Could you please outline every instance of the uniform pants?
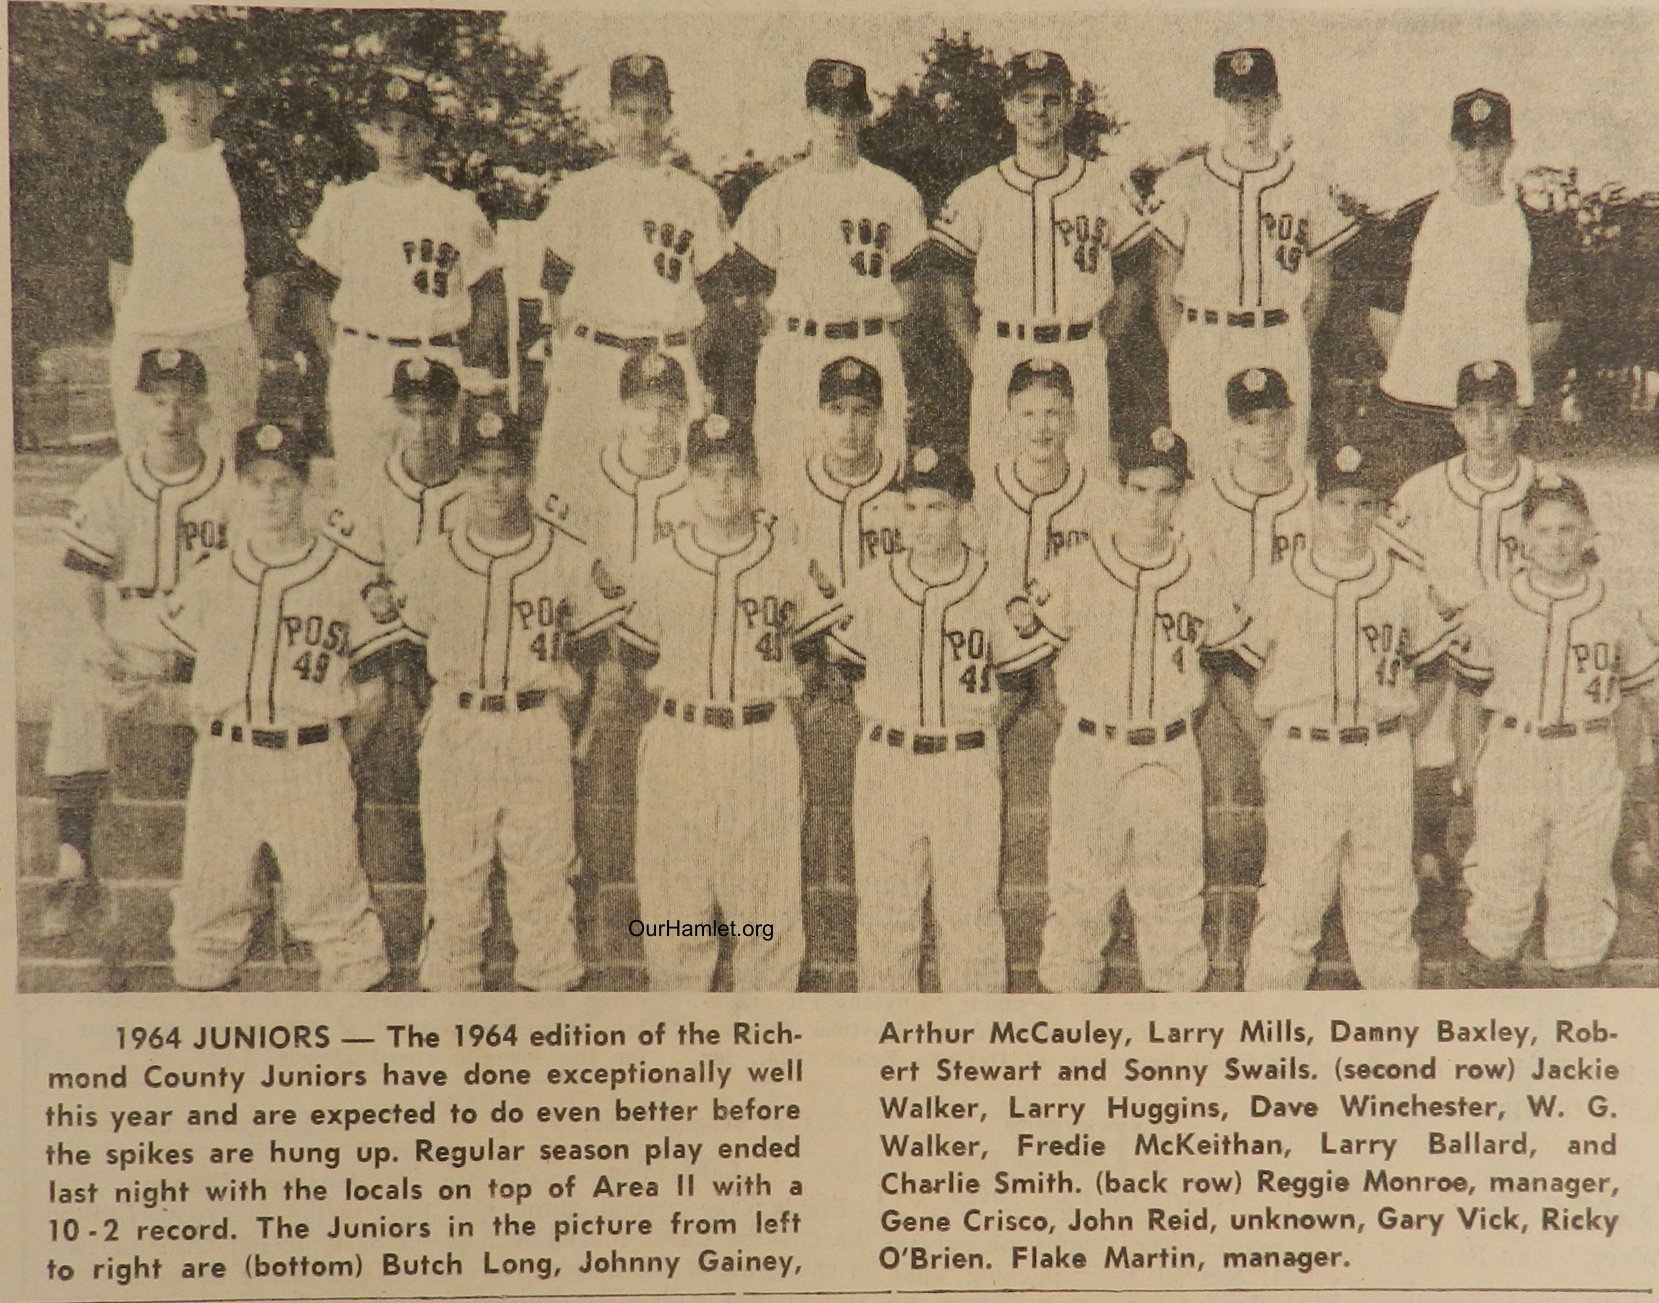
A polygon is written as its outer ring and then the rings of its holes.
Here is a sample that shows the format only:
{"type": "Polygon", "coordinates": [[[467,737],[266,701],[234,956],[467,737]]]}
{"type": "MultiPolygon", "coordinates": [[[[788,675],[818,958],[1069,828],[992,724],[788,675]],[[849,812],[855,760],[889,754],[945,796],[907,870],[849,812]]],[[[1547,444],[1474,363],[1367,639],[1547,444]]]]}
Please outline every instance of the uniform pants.
{"type": "Polygon", "coordinates": [[[425,935],[420,964],[420,984],[427,990],[474,991],[482,989],[483,939],[491,921],[488,882],[492,866],[499,856],[515,950],[514,981],[531,990],[566,990],[582,979],[585,969],[577,947],[573,878],[579,872],[569,731],[564,712],[554,700],[535,710],[512,713],[467,712],[438,696],[427,718],[421,745],[420,814],[427,875],[425,935]]]}
{"type": "Polygon", "coordinates": [[[1239,327],[1183,320],[1169,348],[1168,371],[1171,426],[1187,443],[1193,472],[1201,479],[1228,463],[1230,421],[1225,390],[1231,377],[1253,366],[1278,370],[1286,381],[1297,420],[1288,453],[1293,464],[1300,464],[1306,454],[1311,389],[1309,348],[1304,325],[1296,316],[1280,326],[1239,327]]]}
{"type": "Polygon", "coordinates": [[[1418,896],[1412,861],[1412,767],[1410,738],[1405,730],[1362,743],[1289,739],[1278,725],[1262,751],[1267,854],[1244,976],[1245,990],[1301,989],[1307,985],[1326,914],[1334,898],[1340,898],[1344,930],[1356,976],[1366,989],[1412,989],[1417,985],[1418,952],[1411,927],[1418,896]]]}
{"type": "Polygon", "coordinates": [[[1209,973],[1203,935],[1203,813],[1200,756],[1190,729],[1178,740],[1140,748],[1079,733],[1075,718],[1067,717],[1057,742],[1051,781],[1051,810],[1048,861],[1048,912],[1037,976],[1048,991],[1091,993],[1099,989],[1103,973],[1102,952],[1112,938],[1112,916],[1120,895],[1128,892],[1145,986],[1157,991],[1197,991],[1209,973]]]}
{"type": "Polygon", "coordinates": [[[337,465],[337,488],[350,495],[380,473],[395,444],[396,411],[390,396],[396,366],[400,361],[423,357],[457,370],[463,365],[459,347],[401,346],[340,329],[335,332],[328,374],[328,398],[329,431],[337,465]]]}
{"type": "Polygon", "coordinates": [[[787,331],[787,321],[779,321],[761,343],[756,367],[754,432],[762,474],[772,477],[798,469],[814,442],[819,422],[819,384],[822,368],[839,359],[856,356],[881,374],[883,419],[878,434],[878,447],[896,463],[901,465],[906,443],[907,388],[896,335],[890,322],[882,333],[845,341],[787,331]]]}
{"type": "Polygon", "coordinates": [[[110,351],[110,387],[118,442],[123,453],[130,452],[144,441],[146,427],[141,414],[142,397],[135,389],[141,358],[147,350],[168,348],[186,350],[200,357],[207,376],[207,401],[212,409],[198,437],[208,454],[231,454],[235,431],[255,421],[261,362],[250,322],[243,319],[210,329],[182,334],[115,333],[110,351]]]}
{"type": "Polygon", "coordinates": [[[358,858],[354,792],[347,746],[337,733],[325,742],[276,750],[198,735],[187,802],[181,881],[173,893],[174,915],[170,931],[176,984],[189,989],[214,989],[230,983],[242,963],[261,898],[255,887],[255,865],[262,844],[271,847],[282,878],[281,917],[292,935],[310,944],[320,967],[321,990],[364,991],[389,973],[382,932],[358,858]]]}
{"type": "Polygon", "coordinates": [[[781,705],[767,722],[726,729],[655,715],[642,731],[637,776],[635,870],[649,987],[653,990],[707,991],[711,988],[720,948],[716,936],[652,934],[660,925],[709,923],[717,910],[733,926],[771,924],[771,940],[761,935],[737,936],[732,956],[733,987],[739,991],[796,991],[805,948],[801,906],[801,764],[791,713],[781,705]]]}
{"type": "Polygon", "coordinates": [[[987,729],[984,748],[920,756],[871,736],[875,726],[867,723],[855,762],[853,802],[855,881],[857,892],[857,974],[859,991],[910,992],[918,990],[924,905],[931,891],[940,988],[945,992],[1004,992],[1007,984],[1005,931],[998,898],[1001,834],[1001,784],[995,732],[987,729]]]}
{"type": "Polygon", "coordinates": [[[1545,895],[1544,957],[1551,967],[1570,970],[1603,961],[1617,925],[1617,904],[1611,863],[1620,823],[1624,781],[1612,732],[1548,739],[1500,727],[1488,731],[1479,760],[1474,798],[1478,860],[1467,867],[1466,878],[1471,894],[1464,934],[1472,946],[1491,959],[1513,958],[1533,920],[1540,886],[1545,895]]]}
{"type": "Polygon", "coordinates": [[[122,629],[152,621],[153,602],[141,599],[121,601],[111,591],[105,629],[127,657],[131,672],[147,677],[117,680],[72,651],[63,663],[64,677],[53,705],[43,769],[48,778],[107,771],[110,766],[110,729],[114,717],[136,710],[152,697],[160,698],[164,691],[158,679],[166,666],[166,658],[146,643],[122,638],[122,629]]]}
{"type": "Polygon", "coordinates": [[[978,487],[992,485],[996,463],[1012,450],[1013,435],[1008,422],[1008,382],[1016,366],[1025,360],[1050,359],[1065,366],[1073,382],[1075,425],[1069,448],[1072,459],[1080,461],[1092,475],[1105,476],[1112,464],[1109,441],[1110,421],[1106,342],[1097,328],[1081,340],[1042,344],[997,335],[995,321],[983,321],[973,349],[970,440],[970,464],[978,487]]]}

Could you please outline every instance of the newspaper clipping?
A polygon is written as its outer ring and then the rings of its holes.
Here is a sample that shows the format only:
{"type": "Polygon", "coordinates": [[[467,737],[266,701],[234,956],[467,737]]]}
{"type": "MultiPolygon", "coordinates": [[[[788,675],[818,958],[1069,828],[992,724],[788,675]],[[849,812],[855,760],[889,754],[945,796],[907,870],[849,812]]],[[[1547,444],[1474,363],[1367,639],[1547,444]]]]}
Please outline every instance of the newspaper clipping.
{"type": "Polygon", "coordinates": [[[0,1297],[20,1303],[1272,1295],[1611,1299],[1658,1289],[1659,850],[1659,96],[1659,12],[1572,4],[1003,7],[338,7],[11,3],[6,21],[13,449],[8,511],[16,869],[0,922],[8,946],[0,1297]]]}

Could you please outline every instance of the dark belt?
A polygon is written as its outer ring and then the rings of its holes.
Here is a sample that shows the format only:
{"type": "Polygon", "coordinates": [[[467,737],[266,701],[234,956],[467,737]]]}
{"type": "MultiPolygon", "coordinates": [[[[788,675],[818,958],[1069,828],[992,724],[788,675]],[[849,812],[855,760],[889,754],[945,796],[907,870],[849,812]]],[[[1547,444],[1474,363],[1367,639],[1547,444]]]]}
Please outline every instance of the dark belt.
{"type": "Polygon", "coordinates": [[[130,587],[123,586],[116,589],[117,596],[122,600],[145,600],[153,598],[157,595],[158,590],[154,588],[130,587]]]}
{"type": "Polygon", "coordinates": [[[624,336],[594,329],[585,324],[575,326],[572,334],[577,338],[589,338],[598,345],[634,352],[649,352],[661,348],[673,348],[686,346],[689,332],[678,331],[660,335],[624,336]]]}
{"type": "Polygon", "coordinates": [[[1188,732],[1188,719],[1182,718],[1162,727],[1144,726],[1126,729],[1118,725],[1099,723],[1091,719],[1080,717],[1077,722],[1078,732],[1086,736],[1099,737],[1109,742],[1120,737],[1130,746],[1145,746],[1160,742],[1174,741],[1188,732]]]}
{"type": "Polygon", "coordinates": [[[751,703],[741,707],[713,705],[699,706],[692,702],[681,703],[671,698],[663,698],[660,712],[666,717],[689,723],[697,723],[729,730],[737,727],[764,723],[773,718],[776,710],[776,702],[751,703]]]}
{"type": "Polygon", "coordinates": [[[996,326],[997,338],[1027,340],[1041,344],[1053,344],[1064,340],[1073,342],[1087,338],[1092,332],[1095,324],[1092,320],[1067,324],[1048,324],[1028,327],[1025,323],[1011,323],[1007,321],[997,321],[996,326]]]}
{"type": "Polygon", "coordinates": [[[917,732],[894,728],[885,728],[878,723],[872,725],[868,740],[875,742],[885,741],[888,746],[921,755],[940,754],[955,751],[982,749],[985,745],[985,733],[981,730],[966,731],[953,734],[917,732]]]}
{"type": "Polygon", "coordinates": [[[457,704],[461,709],[476,710],[488,713],[502,713],[507,711],[510,703],[516,711],[529,711],[540,707],[546,703],[550,694],[547,690],[531,690],[510,694],[485,694],[466,691],[460,692],[457,697],[457,704]]]}
{"type": "Polygon", "coordinates": [[[1252,311],[1239,312],[1192,308],[1185,308],[1186,321],[1212,325],[1223,324],[1232,327],[1252,328],[1257,327],[1267,328],[1287,324],[1290,319],[1289,311],[1281,309],[1265,310],[1259,313],[1252,311]]]}
{"type": "Polygon", "coordinates": [[[340,327],[342,334],[362,337],[370,340],[384,342],[396,347],[415,348],[424,346],[441,347],[457,347],[458,342],[455,336],[447,333],[427,338],[420,337],[384,336],[373,332],[345,326],[340,327]]]}
{"type": "Polygon", "coordinates": [[[1581,734],[1603,733],[1611,731],[1612,723],[1611,717],[1600,717],[1576,723],[1562,723],[1551,725],[1536,725],[1531,721],[1525,721],[1513,716],[1505,716],[1501,725],[1504,729],[1527,732],[1545,740],[1571,737],[1581,734]]]}
{"type": "Polygon", "coordinates": [[[332,726],[326,723],[299,727],[293,730],[248,728],[240,725],[227,725],[222,721],[213,721],[209,728],[210,736],[217,738],[227,737],[231,742],[248,744],[269,749],[284,749],[291,745],[304,746],[325,742],[332,736],[332,726]]]}
{"type": "Polygon", "coordinates": [[[880,318],[831,322],[823,322],[791,316],[787,322],[788,331],[808,337],[821,336],[828,339],[839,340],[855,339],[862,335],[868,336],[881,334],[886,328],[885,320],[880,318]]]}
{"type": "Polygon", "coordinates": [[[1343,744],[1367,743],[1374,737],[1386,737],[1401,730],[1404,724],[1404,717],[1395,717],[1372,726],[1354,726],[1337,729],[1322,727],[1309,727],[1293,726],[1287,729],[1286,737],[1291,740],[1308,740],[1318,742],[1327,742],[1333,739],[1343,744]]]}

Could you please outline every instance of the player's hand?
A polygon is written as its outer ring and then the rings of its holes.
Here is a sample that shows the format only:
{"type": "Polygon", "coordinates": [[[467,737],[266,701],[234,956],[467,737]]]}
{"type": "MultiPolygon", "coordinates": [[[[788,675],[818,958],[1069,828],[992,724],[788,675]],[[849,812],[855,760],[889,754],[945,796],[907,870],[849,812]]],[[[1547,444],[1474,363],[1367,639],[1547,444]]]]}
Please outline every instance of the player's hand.
{"type": "Polygon", "coordinates": [[[506,386],[506,379],[495,376],[487,367],[463,366],[458,369],[458,379],[463,390],[468,394],[479,397],[486,397],[505,392],[506,386]]]}
{"type": "Polygon", "coordinates": [[[81,656],[87,666],[107,679],[119,681],[128,677],[126,658],[121,647],[100,629],[89,635],[81,656]]]}

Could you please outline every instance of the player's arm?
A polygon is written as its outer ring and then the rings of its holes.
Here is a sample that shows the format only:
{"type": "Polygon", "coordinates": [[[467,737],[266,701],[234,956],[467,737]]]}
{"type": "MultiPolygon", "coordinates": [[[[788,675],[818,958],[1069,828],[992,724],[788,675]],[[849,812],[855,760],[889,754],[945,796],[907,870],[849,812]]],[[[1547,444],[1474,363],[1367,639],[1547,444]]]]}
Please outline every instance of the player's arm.
{"type": "Polygon", "coordinates": [[[1098,326],[1109,346],[1118,341],[1137,316],[1153,289],[1155,240],[1143,240],[1119,260],[1114,259],[1113,269],[1115,281],[1113,296],[1101,311],[1098,326]]]}
{"type": "Polygon", "coordinates": [[[1271,731],[1270,724],[1261,718],[1255,709],[1253,700],[1254,674],[1241,658],[1232,658],[1219,668],[1214,681],[1214,690],[1222,706],[1258,750],[1264,745],[1271,731]]]}
{"type": "Polygon", "coordinates": [[[1182,263],[1182,253],[1160,239],[1153,252],[1152,280],[1154,295],[1154,309],[1161,337],[1167,349],[1173,342],[1182,317],[1182,308],[1175,291],[1176,282],[1182,263]]]}
{"type": "Polygon", "coordinates": [[[945,325],[965,363],[971,359],[978,330],[978,315],[973,303],[972,277],[964,271],[951,269],[941,272],[938,281],[945,325]]]}
{"type": "Polygon", "coordinates": [[[110,260],[108,267],[108,295],[112,310],[118,312],[124,299],[132,268],[129,263],[110,260]]]}
{"type": "Polygon", "coordinates": [[[383,673],[353,684],[354,702],[352,712],[342,723],[348,748],[355,756],[366,739],[372,735],[385,710],[387,699],[387,675],[383,673]]]}
{"type": "Polygon", "coordinates": [[[461,333],[462,358],[466,366],[485,370],[498,379],[507,375],[506,348],[508,312],[504,277],[500,267],[489,270],[469,287],[471,318],[461,333]]]}
{"type": "Polygon", "coordinates": [[[1416,675],[1415,690],[1418,704],[1408,723],[1409,731],[1414,741],[1428,725],[1453,675],[1443,660],[1416,675]]]}
{"type": "Polygon", "coordinates": [[[1486,712],[1480,696],[1482,687],[1459,673],[1453,705],[1452,724],[1454,751],[1454,776],[1461,798],[1467,801],[1473,795],[1476,766],[1485,729],[1486,712]]]}
{"type": "Polygon", "coordinates": [[[1330,258],[1316,258],[1308,265],[1309,285],[1303,308],[1303,313],[1307,336],[1311,339],[1317,332],[1324,318],[1329,302],[1332,283],[1332,264],[1330,258]]]}
{"type": "Polygon", "coordinates": [[[1374,306],[1367,309],[1367,322],[1372,336],[1382,353],[1385,359],[1391,356],[1400,328],[1401,314],[1374,306]]]}

